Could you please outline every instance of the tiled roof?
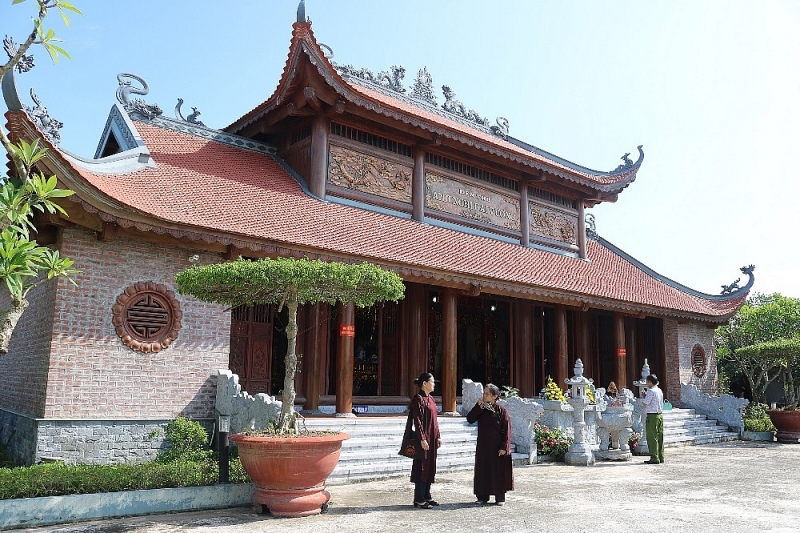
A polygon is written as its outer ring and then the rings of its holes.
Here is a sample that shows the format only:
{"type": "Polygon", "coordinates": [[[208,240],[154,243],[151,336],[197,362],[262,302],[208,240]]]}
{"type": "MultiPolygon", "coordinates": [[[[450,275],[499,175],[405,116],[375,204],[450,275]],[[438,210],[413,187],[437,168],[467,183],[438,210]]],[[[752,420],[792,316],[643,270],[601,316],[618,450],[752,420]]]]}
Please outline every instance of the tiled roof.
{"type": "MultiPolygon", "coordinates": [[[[660,314],[695,317],[719,321],[737,309],[747,292],[722,300],[699,297],[656,279],[600,242],[589,241],[587,261],[345,205],[316,200],[305,193],[299,183],[273,157],[142,122],[134,122],[157,167],[120,175],[93,173],[75,164],[71,165],[97,198],[109,197],[126,212],[147,217],[153,225],[176,225],[197,231],[221,234],[336,256],[347,256],[393,266],[470,280],[484,287],[503,286],[531,294],[557,294],[576,303],[599,300],[614,308],[656,311],[660,314]]],[[[22,112],[9,113],[11,123],[25,116],[22,112]]],[[[70,164],[64,156],[60,163],[70,164]]]]}
{"type": "Polygon", "coordinates": [[[300,56],[305,53],[318,70],[344,98],[360,106],[369,108],[376,112],[407,122],[414,121],[429,131],[440,131],[451,137],[468,144],[549,172],[571,181],[581,183],[602,191],[619,192],[630,184],[635,178],[643,157],[640,146],[640,158],[636,163],[613,172],[599,172],[568,162],[522,142],[513,143],[501,137],[467,125],[439,109],[433,110],[398,97],[394,97],[383,91],[374,90],[357,81],[343,78],[326,57],[316,40],[309,24],[294,24],[292,38],[286,64],[277,88],[269,99],[235,121],[225,130],[237,132],[286,100],[287,92],[291,90],[293,73],[300,56]]]}

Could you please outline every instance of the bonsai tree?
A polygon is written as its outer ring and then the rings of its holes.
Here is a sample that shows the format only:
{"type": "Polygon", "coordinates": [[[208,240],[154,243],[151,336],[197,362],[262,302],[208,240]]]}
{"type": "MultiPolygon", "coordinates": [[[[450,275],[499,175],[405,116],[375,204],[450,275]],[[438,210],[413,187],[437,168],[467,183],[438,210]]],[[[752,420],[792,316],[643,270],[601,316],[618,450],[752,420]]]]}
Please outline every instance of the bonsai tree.
{"type": "Polygon", "coordinates": [[[397,274],[368,263],[355,264],[331,263],[315,260],[283,258],[251,261],[240,258],[233,262],[191,267],[179,273],[175,278],[180,293],[194,296],[202,301],[222,304],[232,307],[259,304],[277,304],[279,312],[285,304],[288,310],[288,323],[286,327],[288,346],[285,358],[285,374],[282,398],[282,407],[277,429],[278,434],[296,432],[294,404],[295,398],[294,380],[297,366],[296,344],[297,330],[297,310],[300,305],[321,302],[333,304],[352,302],[359,307],[366,307],[380,301],[396,301],[404,297],[404,286],[401,279],[397,274]]]}
{"type": "MultiPolygon", "coordinates": [[[[73,261],[46,247],[38,244],[35,239],[33,217],[36,212],[67,214],[54,200],[72,195],[72,191],[58,189],[56,176],[46,176],[36,168],[36,163],[44,157],[46,150],[35,140],[29,144],[23,138],[14,143],[0,125],[0,142],[11,163],[11,173],[7,176],[0,176],[0,275],[10,307],[0,311],[0,354],[7,353],[11,336],[28,303],[26,296],[37,285],[55,277],[63,276],[68,278],[79,271],[72,269],[73,261]]],[[[7,36],[3,44],[9,57],[8,61],[0,65],[0,79],[7,75],[13,75],[13,69],[23,73],[33,67],[33,58],[27,53],[33,45],[41,45],[56,63],[60,56],[69,57],[66,51],[57,44],[60,40],[52,29],[45,28],[44,23],[49,12],[57,10],[69,27],[68,13],[80,14],[79,10],[66,0],[36,0],[37,12],[32,21],[32,28],[25,39],[18,46],[7,36]]],[[[14,0],[12,4],[19,4],[25,0],[14,0]]]]}
{"type": "Polygon", "coordinates": [[[782,338],[777,340],[760,343],[738,349],[735,356],[742,360],[761,361],[763,365],[770,364],[774,370],[775,375],[783,378],[786,408],[792,410],[796,408],[798,403],[797,390],[794,378],[795,368],[800,360],[800,338],[782,338]]]}
{"type": "Polygon", "coordinates": [[[718,328],[715,335],[720,371],[728,375],[735,374],[743,377],[750,389],[752,400],[756,402],[763,402],[766,388],[783,374],[785,365],[775,350],[767,349],[741,349],[784,339],[792,339],[800,329],[800,299],[786,297],[774,292],[774,294],[756,294],[748,298],[746,304],[732,317],[727,325],[718,328]]]}

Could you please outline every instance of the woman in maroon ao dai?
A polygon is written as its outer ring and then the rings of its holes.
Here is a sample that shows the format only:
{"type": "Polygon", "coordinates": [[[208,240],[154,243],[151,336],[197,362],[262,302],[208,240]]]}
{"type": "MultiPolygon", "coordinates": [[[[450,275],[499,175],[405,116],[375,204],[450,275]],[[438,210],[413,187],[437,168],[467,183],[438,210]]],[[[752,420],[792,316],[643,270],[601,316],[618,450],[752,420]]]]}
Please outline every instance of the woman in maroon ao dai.
{"type": "Polygon", "coordinates": [[[478,433],[474,477],[474,492],[479,503],[487,504],[490,496],[494,496],[496,505],[504,505],[506,492],[513,490],[513,477],[511,453],[511,424],[508,412],[503,406],[496,403],[500,393],[498,387],[489,383],[484,389],[483,399],[479,401],[467,415],[467,422],[478,424],[478,433]]]}
{"type": "Polygon", "coordinates": [[[430,488],[435,479],[437,451],[441,444],[437,415],[437,405],[431,394],[435,387],[434,377],[429,373],[422,373],[414,383],[420,387],[419,391],[412,399],[410,406],[410,412],[414,422],[415,450],[410,480],[415,484],[414,506],[418,508],[429,509],[440,504],[431,498],[430,488]]]}

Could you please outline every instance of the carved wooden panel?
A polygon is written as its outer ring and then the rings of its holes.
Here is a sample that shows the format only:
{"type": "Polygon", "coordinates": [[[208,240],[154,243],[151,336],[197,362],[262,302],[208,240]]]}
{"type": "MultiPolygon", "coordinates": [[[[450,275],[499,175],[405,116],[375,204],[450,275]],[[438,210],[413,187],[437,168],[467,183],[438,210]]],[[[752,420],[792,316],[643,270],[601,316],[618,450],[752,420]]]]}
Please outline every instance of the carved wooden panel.
{"type": "Polygon", "coordinates": [[[530,230],[531,236],[539,236],[570,244],[577,244],[577,214],[571,213],[538,203],[534,201],[529,201],[530,223],[530,230]]]}
{"type": "Polygon", "coordinates": [[[117,303],[112,308],[114,328],[124,344],[132,349],[146,353],[157,352],[167,347],[176,339],[181,326],[182,312],[173,292],[164,285],[151,282],[140,282],[128,287],[117,299],[117,303]]]}
{"type": "Polygon", "coordinates": [[[329,155],[328,179],[330,183],[345,188],[359,191],[406,203],[411,203],[411,182],[413,169],[409,166],[370,155],[348,148],[331,144],[329,155]]]}
{"type": "Polygon", "coordinates": [[[519,199],[509,195],[505,195],[496,191],[426,172],[425,181],[425,204],[427,208],[462,217],[466,219],[516,231],[520,230],[520,214],[519,199]]]}

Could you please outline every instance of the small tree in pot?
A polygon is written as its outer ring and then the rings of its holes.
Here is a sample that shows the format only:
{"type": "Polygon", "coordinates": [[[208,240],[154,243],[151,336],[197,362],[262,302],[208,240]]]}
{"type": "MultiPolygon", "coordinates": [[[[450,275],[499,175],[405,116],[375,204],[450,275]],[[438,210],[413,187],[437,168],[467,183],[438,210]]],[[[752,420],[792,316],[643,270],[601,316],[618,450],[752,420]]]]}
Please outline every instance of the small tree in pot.
{"type": "Polygon", "coordinates": [[[302,435],[298,433],[294,408],[295,394],[297,311],[300,305],[322,302],[331,304],[353,302],[356,306],[365,307],[380,301],[397,301],[404,296],[404,286],[399,275],[369,263],[349,264],[313,260],[284,258],[251,261],[240,259],[232,262],[192,267],[181,272],[175,278],[180,293],[191,295],[202,301],[232,306],[264,304],[286,305],[288,310],[286,368],[280,417],[272,431],[259,435],[235,435],[230,439],[238,443],[243,464],[258,488],[253,497],[255,504],[265,504],[275,516],[302,516],[319,513],[330,497],[323,484],[338,460],[341,441],[349,437],[343,434],[332,436],[302,435]],[[280,447],[280,451],[264,452],[263,446],[280,447]]]}

